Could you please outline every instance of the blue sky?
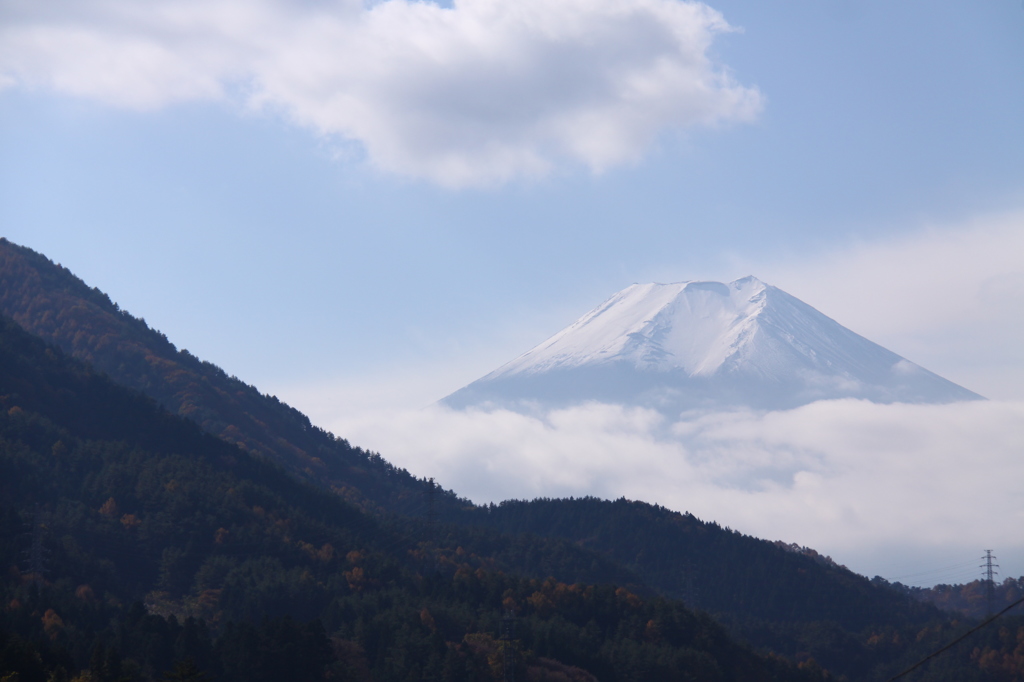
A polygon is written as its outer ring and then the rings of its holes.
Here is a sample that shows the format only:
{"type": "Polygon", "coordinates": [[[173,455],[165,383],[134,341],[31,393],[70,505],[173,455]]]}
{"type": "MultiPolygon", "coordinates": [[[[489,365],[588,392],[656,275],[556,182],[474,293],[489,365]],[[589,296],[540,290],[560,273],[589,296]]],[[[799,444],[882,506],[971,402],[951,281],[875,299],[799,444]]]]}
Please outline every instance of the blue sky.
{"type": "MultiPolygon", "coordinates": [[[[760,276],[872,339],[977,392],[1008,402],[1024,398],[1024,8],[1018,0],[880,2],[723,0],[707,8],[666,0],[575,0],[518,3],[519,15],[497,0],[471,0],[441,10],[428,3],[158,1],[139,12],[132,3],[73,3],[54,13],[26,0],[0,8],[0,222],[4,236],[57,260],[188,349],[259,387],[292,401],[324,425],[375,438],[349,419],[353,404],[398,411],[427,405],[539,342],[632,282],[760,276]]],[[[481,489],[480,497],[530,493],[530,487],[481,489]]],[[[415,453],[391,455],[415,470],[415,453]]]]}

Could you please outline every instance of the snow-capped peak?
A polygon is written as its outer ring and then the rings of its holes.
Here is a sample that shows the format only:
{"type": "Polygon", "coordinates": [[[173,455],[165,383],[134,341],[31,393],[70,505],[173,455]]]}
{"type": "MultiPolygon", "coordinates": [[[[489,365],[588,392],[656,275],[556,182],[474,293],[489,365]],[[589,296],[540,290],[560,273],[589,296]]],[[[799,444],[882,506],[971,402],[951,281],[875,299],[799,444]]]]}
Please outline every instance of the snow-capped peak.
{"type": "Polygon", "coordinates": [[[783,291],[750,276],[728,283],[693,281],[664,284],[634,284],[616,294],[543,343],[443,400],[450,405],[509,404],[517,401],[567,403],[593,400],[686,407],[724,403],[769,407],[793,406],[824,398],[859,397],[882,402],[946,402],[981,398],[860,336],[783,291]]]}
{"type": "Polygon", "coordinates": [[[680,369],[692,376],[712,375],[749,338],[757,317],[765,307],[768,285],[751,276],[726,284],[715,282],[693,281],[665,284],[635,284],[621,291],[553,337],[494,372],[488,378],[519,373],[533,373],[608,362],[629,361],[641,369],[664,370],[680,369]]]}

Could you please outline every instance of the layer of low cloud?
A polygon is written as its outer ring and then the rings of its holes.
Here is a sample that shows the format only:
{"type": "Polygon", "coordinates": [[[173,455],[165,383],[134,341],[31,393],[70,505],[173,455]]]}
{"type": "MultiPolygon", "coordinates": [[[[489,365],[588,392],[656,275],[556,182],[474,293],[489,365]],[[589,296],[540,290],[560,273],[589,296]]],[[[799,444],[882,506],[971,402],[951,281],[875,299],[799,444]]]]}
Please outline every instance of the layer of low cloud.
{"type": "Polygon", "coordinates": [[[518,177],[541,176],[562,165],[582,164],[596,172],[638,159],[663,132],[754,118],[763,101],[756,89],[741,86],[707,55],[715,35],[731,29],[720,14],[702,4],[671,0],[457,0],[451,8],[411,0],[300,2],[280,0],[108,0],[40,2],[15,0],[0,7],[0,86],[41,88],[128,108],[153,109],[192,100],[226,100],[281,113],[296,124],[361,144],[371,162],[382,169],[454,186],[494,184],[518,177]]]}
{"type": "MultiPolygon", "coordinates": [[[[478,358],[426,373],[412,366],[364,382],[327,381],[317,386],[294,386],[277,392],[309,412],[316,422],[422,476],[430,476],[475,501],[572,495],[625,496],[688,511],[756,536],[811,546],[858,571],[919,584],[968,581],[978,577],[976,558],[985,547],[997,550],[1004,576],[1024,574],[1024,491],[1024,392],[1024,212],[985,216],[957,225],[933,226],[796,260],[736,260],[732,276],[754,273],[810,303],[850,328],[969,388],[1000,400],[934,406],[880,405],[853,400],[820,402],[791,411],[712,413],[677,422],[650,411],[597,403],[531,417],[507,411],[453,411],[435,406],[415,410],[491,370],[524,349],[511,347],[492,359],[478,358]]],[[[697,274],[673,273],[665,279],[688,279],[697,274]]]]}
{"type": "Polygon", "coordinates": [[[1024,496],[1018,482],[1024,478],[1024,403],[983,401],[945,405],[879,405],[861,400],[822,401],[790,411],[711,413],[673,422],[650,410],[594,403],[532,417],[509,411],[457,411],[435,406],[423,410],[366,413],[339,420],[331,427],[419,475],[430,476],[479,503],[512,498],[592,495],[638,499],[693,513],[756,536],[813,546],[860,572],[893,576],[932,569],[934,562],[973,556],[983,547],[994,547],[1007,558],[1006,573],[1023,567],[1012,560],[1024,551],[1019,529],[1024,517],[1024,496]]]}

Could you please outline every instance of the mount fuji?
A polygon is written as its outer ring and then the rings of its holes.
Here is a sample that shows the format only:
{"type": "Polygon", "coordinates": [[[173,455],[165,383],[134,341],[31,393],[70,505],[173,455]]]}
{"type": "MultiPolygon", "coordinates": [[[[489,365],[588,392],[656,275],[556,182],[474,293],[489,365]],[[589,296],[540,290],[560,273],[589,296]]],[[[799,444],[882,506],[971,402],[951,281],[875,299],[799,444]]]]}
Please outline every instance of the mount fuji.
{"type": "Polygon", "coordinates": [[[859,398],[882,403],[946,403],[984,398],[921,367],[851,331],[800,300],[751,276],[728,283],[695,281],[666,284],[635,284],[621,291],[543,343],[440,401],[454,409],[475,406],[533,410],[539,407],[561,407],[592,401],[651,407],[669,414],[687,410],[744,407],[759,409],[787,409],[823,399],[859,398]]]}

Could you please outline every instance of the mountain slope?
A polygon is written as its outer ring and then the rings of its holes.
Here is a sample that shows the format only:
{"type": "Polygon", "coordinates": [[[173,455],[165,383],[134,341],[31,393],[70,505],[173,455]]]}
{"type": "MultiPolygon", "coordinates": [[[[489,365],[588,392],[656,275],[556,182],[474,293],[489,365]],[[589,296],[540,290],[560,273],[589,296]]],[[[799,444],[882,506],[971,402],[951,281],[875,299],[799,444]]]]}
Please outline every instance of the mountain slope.
{"type": "Polygon", "coordinates": [[[445,404],[458,408],[487,404],[506,406],[534,402],[552,407],[592,400],[650,406],[670,411],[739,405],[771,409],[789,408],[821,399],[854,397],[880,402],[938,403],[982,399],[978,395],[928,371],[858,335],[790,295],[751,276],[730,283],[700,282],[634,285],[618,293],[545,342],[443,400],[445,404]]]}
{"type": "MultiPolygon", "coordinates": [[[[867,644],[872,634],[857,632],[867,622],[872,628],[901,627],[904,639],[913,641],[925,612],[908,605],[902,595],[835,568],[821,566],[779,547],[641,503],[603,503],[593,500],[540,501],[479,508],[448,495],[438,496],[435,514],[441,524],[429,530],[421,522],[391,514],[378,515],[379,540],[363,543],[412,571],[438,565],[467,575],[479,569],[494,569],[533,579],[551,576],[556,584],[615,583],[639,594],[686,595],[680,577],[690,561],[704,607],[733,622],[734,631],[776,652],[810,654],[835,664],[837,671],[860,669],[856,657],[888,663],[912,650],[905,647],[879,654],[867,644]],[[438,549],[422,552],[414,539],[429,537],[438,549]],[[415,559],[410,569],[407,557],[395,555],[395,548],[411,549],[415,559]],[[865,603],[850,613],[850,604],[865,603]],[[837,655],[835,641],[845,647],[837,655]]],[[[173,346],[145,323],[117,310],[107,297],[34,252],[0,241],[0,304],[21,311],[21,316],[86,360],[99,359],[117,382],[145,386],[147,393],[231,443],[209,440],[236,453],[231,442],[246,446],[248,455],[261,455],[306,481],[341,492],[378,511],[427,515],[425,483],[313,427],[304,416],[173,346]],[[287,449],[263,450],[259,443],[323,445],[323,469],[307,467],[287,449]],[[238,432],[253,440],[239,443],[238,432]]],[[[204,589],[228,589],[208,580],[225,578],[220,569],[208,566],[202,580],[194,561],[210,548],[215,559],[227,549],[248,554],[252,548],[211,547],[219,526],[234,534],[231,525],[217,526],[207,526],[194,543],[172,543],[166,572],[162,552],[134,557],[147,562],[144,575],[165,575],[185,599],[202,603],[204,589]],[[194,558],[176,564],[174,556],[194,558]]],[[[269,570],[278,582],[256,579],[267,567],[250,569],[234,586],[238,609],[290,609],[279,569],[269,570]],[[251,603],[244,595],[251,590],[257,595],[251,603]]],[[[60,468],[53,449],[59,434],[41,439],[36,452],[52,468],[60,468]]],[[[90,515],[111,495],[124,505],[125,494],[96,492],[83,505],[90,515]]],[[[21,487],[3,488],[3,499],[20,499],[22,514],[34,495],[21,487]]],[[[306,616],[325,595],[295,597],[296,615],[306,616]]],[[[271,478],[300,492],[309,489],[262,461],[271,478]]],[[[4,392],[29,394],[55,382],[32,379],[4,392]]],[[[146,488],[117,468],[129,497],[146,488]]],[[[294,545],[281,551],[291,560],[318,561],[294,545]]],[[[69,394],[82,396],[82,389],[62,385],[51,393],[54,400],[69,394]]],[[[12,470],[0,482],[25,480],[29,473],[12,470]]],[[[30,478],[47,484],[48,469],[35,469],[30,478]]],[[[270,517],[269,528],[290,515],[282,513],[270,517]]],[[[177,458],[174,465],[186,473],[189,462],[177,458]]],[[[321,543],[304,538],[301,542],[319,549],[321,543]]],[[[221,498],[220,493],[195,493],[200,497],[221,498]]],[[[113,448],[119,457],[131,450],[113,448]]],[[[79,438],[108,437],[81,433],[79,438]]],[[[64,425],[64,417],[47,417],[64,425]]],[[[311,501],[326,499],[311,492],[311,501]]],[[[198,482],[194,471],[186,480],[198,482]]]]}
{"type": "MultiPolygon", "coordinates": [[[[822,676],[756,654],[735,642],[708,617],[665,599],[644,599],[616,585],[574,585],[507,574],[493,560],[474,554],[471,534],[455,535],[453,545],[419,541],[431,530],[421,522],[385,524],[326,491],[320,490],[164,411],[143,395],[116,385],[0,317],[0,561],[0,674],[26,680],[67,679],[78,670],[89,670],[93,682],[212,678],[224,682],[288,680],[493,680],[501,677],[499,631],[503,612],[512,606],[519,611],[517,634],[522,645],[516,673],[521,679],[593,681],[595,670],[606,681],[673,680],[815,680],[822,676]],[[22,577],[16,563],[25,521],[32,530],[32,574],[22,577]],[[160,674],[173,666],[186,670],[192,658],[192,676],[160,674]]],[[[521,539],[518,552],[548,555],[573,553],[570,545],[521,539]]],[[[577,548],[584,570],[601,559],[577,548]]],[[[488,541],[501,545],[503,535],[491,532],[488,541]]]]}
{"type": "Polygon", "coordinates": [[[477,522],[505,533],[527,533],[565,539],[622,564],[658,592],[708,611],[743,640],[787,656],[809,655],[828,669],[858,679],[867,679],[871,670],[886,661],[891,652],[880,652],[869,645],[871,634],[883,627],[905,628],[913,632],[944,618],[936,609],[908,601],[907,595],[880,580],[870,581],[809,550],[761,540],[668,509],[636,501],[581,498],[502,502],[477,522]]]}
{"type": "MultiPolygon", "coordinates": [[[[91,288],[66,269],[31,250],[0,238],[0,314],[9,316],[21,326],[74,357],[86,361],[121,384],[144,393],[175,414],[191,419],[209,432],[256,455],[267,457],[295,476],[320,485],[364,506],[409,512],[423,512],[426,484],[380,458],[314,426],[304,414],[228,374],[219,368],[175,347],[164,335],[118,307],[106,294],[91,288]]],[[[450,492],[437,491],[438,505],[461,504],[450,492]]]]}

